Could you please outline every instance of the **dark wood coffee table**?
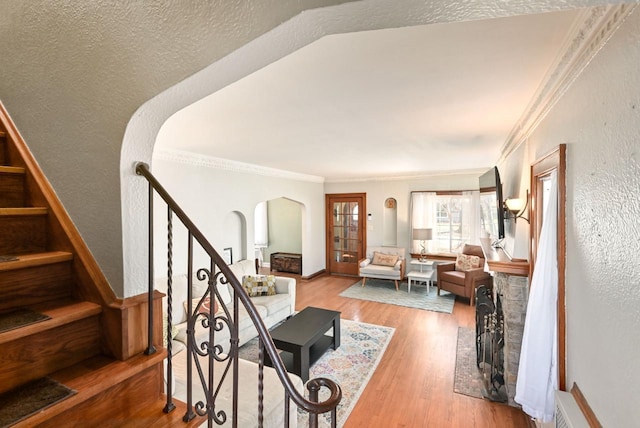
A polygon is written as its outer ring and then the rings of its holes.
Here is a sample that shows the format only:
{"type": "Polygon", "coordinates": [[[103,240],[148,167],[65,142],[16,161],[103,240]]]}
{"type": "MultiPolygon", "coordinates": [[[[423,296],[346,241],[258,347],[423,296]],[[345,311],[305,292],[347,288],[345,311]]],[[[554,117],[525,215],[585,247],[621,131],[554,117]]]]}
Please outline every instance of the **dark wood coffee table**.
{"type": "MultiPolygon", "coordinates": [[[[299,375],[305,383],[309,378],[309,369],[325,352],[331,346],[335,351],[340,345],[340,312],[313,307],[307,307],[272,330],[271,335],[275,346],[282,351],[280,355],[288,371],[299,375]],[[324,335],[331,327],[333,331],[333,336],[324,335]]],[[[265,354],[265,364],[272,366],[269,356],[265,354]]]]}

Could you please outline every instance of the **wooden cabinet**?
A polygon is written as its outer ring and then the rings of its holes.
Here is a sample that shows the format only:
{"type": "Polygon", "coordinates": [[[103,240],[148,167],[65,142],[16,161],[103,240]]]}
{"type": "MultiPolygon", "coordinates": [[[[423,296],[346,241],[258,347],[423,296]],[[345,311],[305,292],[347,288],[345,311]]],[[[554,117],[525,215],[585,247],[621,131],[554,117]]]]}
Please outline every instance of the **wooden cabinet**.
{"type": "Polygon", "coordinates": [[[270,270],[272,271],[277,270],[275,271],[287,272],[291,273],[302,274],[302,254],[292,253],[277,252],[271,254],[270,259],[270,270]]]}

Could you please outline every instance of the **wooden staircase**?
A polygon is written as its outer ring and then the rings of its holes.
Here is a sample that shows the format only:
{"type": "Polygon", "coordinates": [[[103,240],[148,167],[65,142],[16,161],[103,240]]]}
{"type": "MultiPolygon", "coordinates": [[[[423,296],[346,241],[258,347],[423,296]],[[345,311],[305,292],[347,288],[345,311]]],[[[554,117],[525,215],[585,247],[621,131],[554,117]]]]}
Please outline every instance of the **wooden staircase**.
{"type": "MultiPolygon", "coordinates": [[[[93,425],[103,427],[173,427],[198,426],[204,419],[198,418],[188,423],[182,422],[185,405],[174,401],[177,408],[169,414],[162,412],[165,405],[163,366],[166,350],[156,343],[157,352],[146,356],[148,304],[146,295],[125,299],[117,298],[5,110],[0,102],[0,315],[23,307],[48,315],[49,319],[0,333],[0,394],[13,390],[33,380],[45,377],[57,380],[77,393],[17,423],[16,427],[81,427],[93,425]]],[[[161,295],[156,295],[154,302],[154,335],[161,339],[161,295]]]]}

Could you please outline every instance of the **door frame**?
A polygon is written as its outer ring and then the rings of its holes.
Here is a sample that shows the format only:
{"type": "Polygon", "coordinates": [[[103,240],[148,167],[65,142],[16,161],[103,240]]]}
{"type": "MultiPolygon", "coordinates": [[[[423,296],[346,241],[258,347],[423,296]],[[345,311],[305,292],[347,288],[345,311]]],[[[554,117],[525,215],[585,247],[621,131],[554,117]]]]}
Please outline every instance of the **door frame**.
{"type": "MultiPolygon", "coordinates": [[[[326,240],[325,256],[326,269],[329,274],[345,274],[341,272],[332,272],[330,267],[332,261],[333,241],[332,237],[333,221],[333,214],[332,209],[333,199],[359,199],[362,201],[359,209],[358,222],[359,236],[360,236],[358,248],[358,258],[357,263],[365,257],[366,249],[366,239],[367,235],[366,230],[366,193],[338,193],[336,194],[325,194],[325,232],[326,240]]],[[[356,270],[355,275],[359,274],[356,270]]]]}
{"type": "Polygon", "coordinates": [[[566,144],[560,144],[556,149],[537,160],[531,166],[530,186],[531,191],[530,252],[529,250],[530,269],[529,278],[532,278],[533,271],[535,266],[537,251],[542,225],[542,186],[541,181],[553,171],[557,171],[558,186],[557,237],[557,265],[558,269],[557,310],[558,358],[558,386],[560,391],[566,391],[566,318],[565,301],[566,287],[565,283],[566,259],[566,144]]]}

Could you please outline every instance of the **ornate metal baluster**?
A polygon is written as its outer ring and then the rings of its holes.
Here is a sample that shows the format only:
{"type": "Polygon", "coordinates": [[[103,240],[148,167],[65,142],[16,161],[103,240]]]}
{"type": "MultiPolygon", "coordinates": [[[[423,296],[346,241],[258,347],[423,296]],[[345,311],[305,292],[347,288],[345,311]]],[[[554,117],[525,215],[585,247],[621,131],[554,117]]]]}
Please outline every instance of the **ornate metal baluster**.
{"type": "Polygon", "coordinates": [[[259,428],[263,427],[263,413],[264,407],[263,400],[264,396],[263,392],[264,380],[264,348],[263,341],[258,337],[258,347],[259,351],[258,360],[258,424],[259,428]]]}
{"type": "Polygon", "coordinates": [[[173,302],[172,279],[172,274],[173,270],[172,265],[172,256],[173,252],[172,241],[172,210],[168,206],[167,219],[167,275],[167,331],[163,334],[167,334],[167,351],[168,349],[166,384],[167,382],[167,402],[163,412],[168,413],[176,408],[172,400],[173,398],[173,392],[171,388],[173,377],[172,354],[171,333],[173,320],[172,319],[172,306],[173,302]]]}
{"type": "MultiPolygon", "coordinates": [[[[149,335],[148,353],[153,352],[153,227],[153,200],[154,190],[167,204],[168,215],[167,270],[167,335],[169,339],[173,324],[172,314],[173,298],[173,235],[172,216],[174,212],[189,233],[188,301],[186,365],[187,375],[186,412],[182,420],[191,421],[196,415],[207,416],[209,427],[226,423],[229,416],[222,410],[216,412],[215,403],[225,380],[232,369],[232,413],[231,426],[238,427],[239,389],[239,365],[238,361],[239,333],[238,321],[241,303],[257,330],[260,342],[260,356],[258,380],[259,396],[258,410],[260,427],[264,422],[264,360],[266,351],[274,363],[274,368],[284,388],[285,427],[290,425],[290,400],[309,414],[311,426],[317,426],[319,413],[331,412],[332,427],[337,425],[337,407],[341,399],[340,386],[328,379],[321,378],[309,380],[307,387],[315,390],[313,400],[307,399],[296,389],[278,355],[269,333],[253,303],[214,248],[143,163],[137,163],[135,167],[136,173],[146,178],[149,184],[149,335]],[[194,238],[210,258],[211,270],[198,269],[198,278],[201,282],[207,274],[209,281],[208,290],[198,303],[195,310],[191,310],[193,279],[193,250],[194,238]],[[193,367],[197,370],[206,399],[193,405],[193,367]],[[210,328],[208,340],[200,350],[195,337],[195,322],[200,319],[204,328],[210,328]],[[215,345],[215,332],[219,332],[228,327],[230,334],[230,351],[225,355],[222,345],[215,345]],[[233,315],[222,301],[218,288],[219,283],[233,290],[233,315]],[[213,302],[208,313],[198,313],[207,294],[213,302]],[[205,377],[198,357],[194,359],[194,354],[208,358],[207,364],[209,376],[205,377]],[[318,403],[318,392],[323,386],[329,390],[330,398],[318,403]],[[217,297],[224,313],[217,315],[213,309],[217,297]],[[218,366],[220,380],[216,386],[214,373],[216,362],[223,363],[218,366]]],[[[172,343],[168,338],[167,387],[167,401],[165,412],[173,410],[171,385],[173,376],[172,357],[172,343]]]]}

